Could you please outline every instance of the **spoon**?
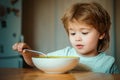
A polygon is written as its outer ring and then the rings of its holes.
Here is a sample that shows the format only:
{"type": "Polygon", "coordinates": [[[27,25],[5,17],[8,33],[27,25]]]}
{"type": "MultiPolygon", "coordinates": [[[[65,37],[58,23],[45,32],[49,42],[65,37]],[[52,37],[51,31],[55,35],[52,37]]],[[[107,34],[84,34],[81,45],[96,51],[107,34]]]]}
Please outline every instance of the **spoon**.
{"type": "Polygon", "coordinates": [[[37,51],[28,49],[24,49],[24,50],[35,53],[45,55],[43,56],[48,56],[42,52],[37,51]]]}

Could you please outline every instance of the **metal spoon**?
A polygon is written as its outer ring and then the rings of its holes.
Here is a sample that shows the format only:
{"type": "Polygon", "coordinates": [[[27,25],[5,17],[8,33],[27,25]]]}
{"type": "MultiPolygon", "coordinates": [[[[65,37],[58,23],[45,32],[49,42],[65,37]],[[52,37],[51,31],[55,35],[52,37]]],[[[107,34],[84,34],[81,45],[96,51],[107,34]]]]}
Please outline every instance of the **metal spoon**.
{"type": "Polygon", "coordinates": [[[45,55],[43,56],[47,56],[45,53],[33,50],[28,49],[24,49],[24,50],[35,53],[45,55]]]}

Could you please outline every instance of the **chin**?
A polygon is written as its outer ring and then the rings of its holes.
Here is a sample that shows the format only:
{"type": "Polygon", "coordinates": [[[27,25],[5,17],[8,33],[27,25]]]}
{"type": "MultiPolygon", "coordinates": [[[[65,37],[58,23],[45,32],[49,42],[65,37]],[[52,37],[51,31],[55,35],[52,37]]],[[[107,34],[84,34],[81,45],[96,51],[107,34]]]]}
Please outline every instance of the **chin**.
{"type": "Polygon", "coordinates": [[[78,54],[85,55],[86,53],[82,51],[78,51],[77,49],[77,52],[78,54]]]}

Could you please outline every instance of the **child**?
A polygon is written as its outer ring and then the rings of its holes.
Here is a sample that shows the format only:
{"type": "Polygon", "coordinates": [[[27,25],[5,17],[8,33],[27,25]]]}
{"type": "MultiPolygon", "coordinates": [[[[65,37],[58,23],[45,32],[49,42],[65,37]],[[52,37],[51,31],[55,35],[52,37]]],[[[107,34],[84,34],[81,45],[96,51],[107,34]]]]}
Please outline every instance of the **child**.
{"type": "MultiPolygon", "coordinates": [[[[79,56],[80,58],[80,69],[90,71],[96,72],[111,73],[116,73],[117,71],[117,69],[115,65],[114,66],[115,60],[112,56],[107,55],[104,51],[109,47],[110,38],[109,33],[109,32],[111,24],[110,17],[106,10],[99,4],[94,2],[90,2],[92,3],[77,3],[75,4],[67,10],[62,18],[62,19],[64,26],[65,29],[68,34],[70,42],[72,46],[73,47],[67,47],[63,49],[53,52],[47,54],[47,55],[62,56],[79,56]]],[[[24,60],[25,58],[26,63],[30,65],[30,66],[34,66],[31,59],[32,56],[39,55],[37,54],[27,54],[26,50],[23,49],[25,48],[32,49],[25,43],[17,43],[13,45],[13,49],[16,50],[23,55],[24,60]]]]}

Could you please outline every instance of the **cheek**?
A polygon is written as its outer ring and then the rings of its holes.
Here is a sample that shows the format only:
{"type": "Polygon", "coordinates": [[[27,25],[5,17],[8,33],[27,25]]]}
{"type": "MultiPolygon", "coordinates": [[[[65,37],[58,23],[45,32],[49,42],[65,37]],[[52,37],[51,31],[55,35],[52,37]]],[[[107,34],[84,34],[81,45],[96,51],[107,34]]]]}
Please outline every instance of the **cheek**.
{"type": "Polygon", "coordinates": [[[69,40],[71,44],[74,43],[74,38],[69,36],[69,40]]]}
{"type": "Polygon", "coordinates": [[[98,42],[98,36],[94,36],[90,37],[87,37],[83,40],[85,40],[85,44],[89,44],[90,46],[94,45],[92,46],[97,46],[98,42]]]}

